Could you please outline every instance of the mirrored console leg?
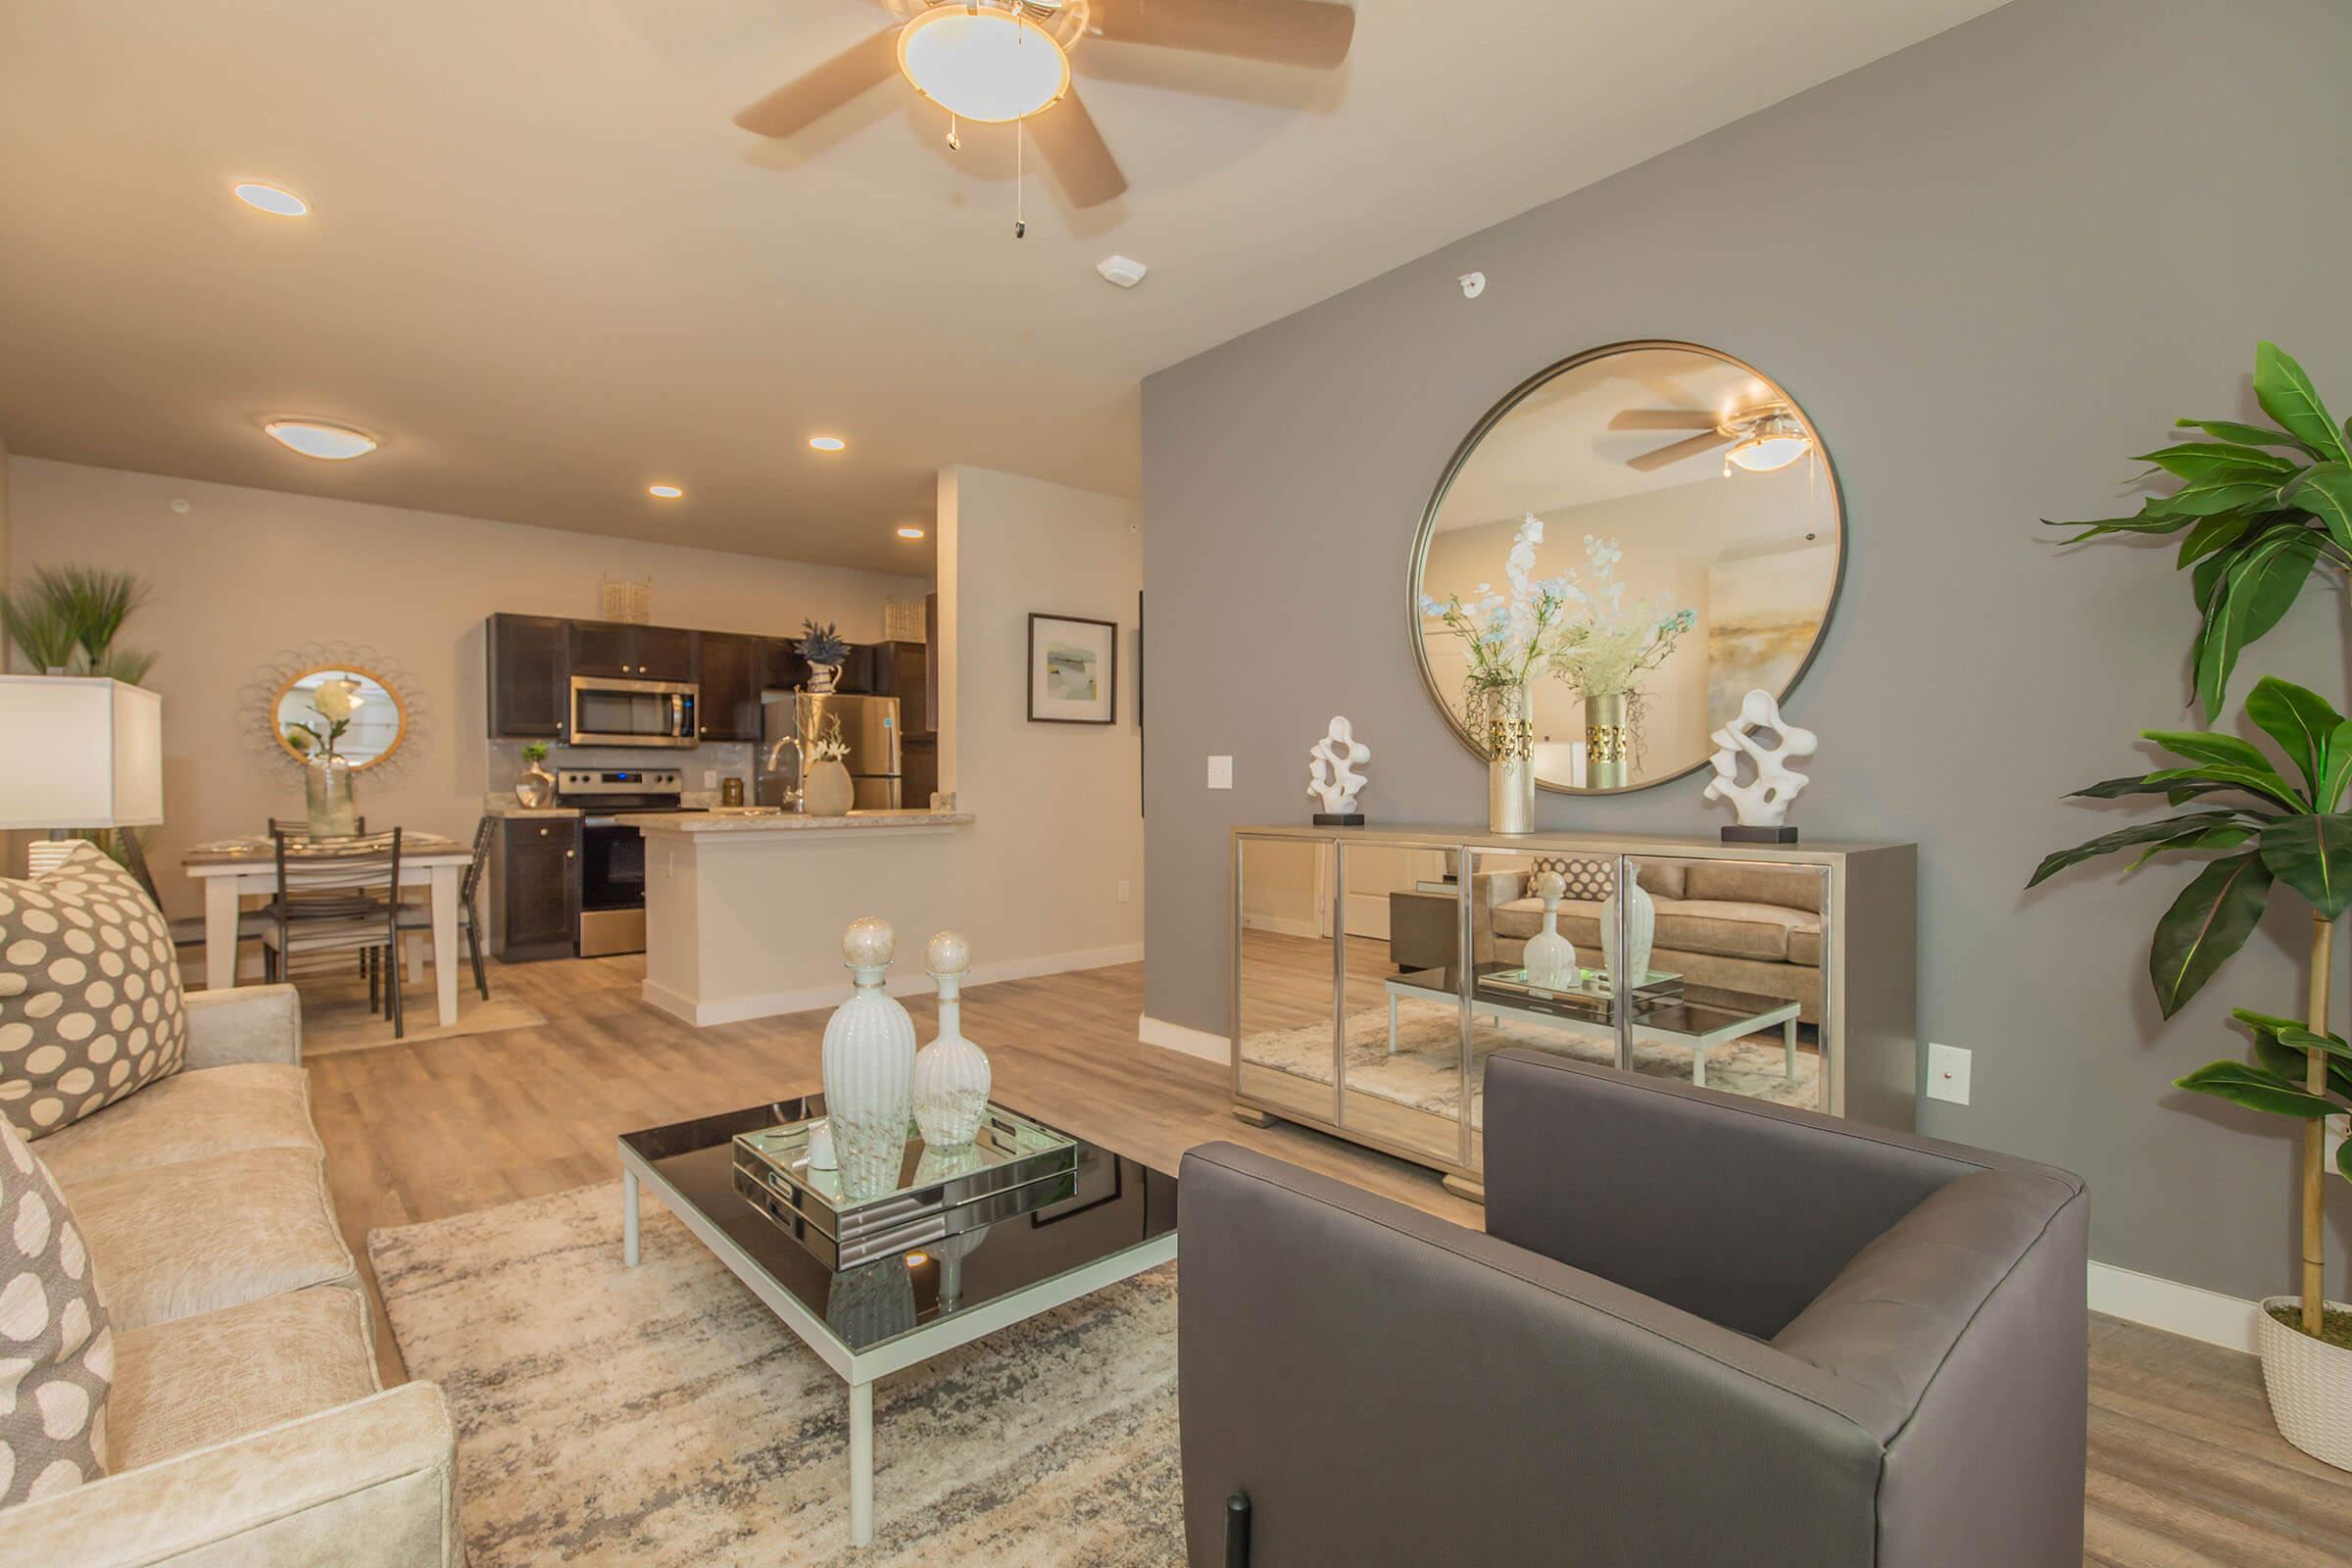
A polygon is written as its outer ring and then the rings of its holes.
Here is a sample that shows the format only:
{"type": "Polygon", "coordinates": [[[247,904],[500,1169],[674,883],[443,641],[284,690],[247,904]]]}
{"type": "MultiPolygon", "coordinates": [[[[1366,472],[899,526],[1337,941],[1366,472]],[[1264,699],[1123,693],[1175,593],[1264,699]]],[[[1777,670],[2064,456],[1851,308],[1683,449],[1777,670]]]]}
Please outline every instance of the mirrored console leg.
{"type": "Polygon", "coordinates": [[[1694,1046],[1693,1076],[1692,1082],[1695,1087],[1706,1087],[1706,1045],[1701,1042],[1694,1046]]]}
{"type": "Polygon", "coordinates": [[[1787,1081],[1795,1082],[1797,1078],[1797,1052],[1798,1020],[1792,1016],[1784,1022],[1785,1052],[1785,1076],[1787,1081]]]}
{"type": "Polygon", "coordinates": [[[640,1209],[639,1181],[634,1172],[623,1170],[623,1239],[624,1266],[635,1267],[640,1261],[640,1209]]]}
{"type": "Polygon", "coordinates": [[[1277,1118],[1265,1111],[1250,1106],[1236,1104],[1233,1108],[1233,1113],[1237,1120],[1253,1127],[1264,1127],[1272,1125],[1277,1118]]]}
{"type": "Polygon", "coordinates": [[[849,1427],[849,1457],[851,1473],[851,1540],[854,1547],[869,1546],[873,1537],[873,1384],[858,1383],[849,1386],[850,1422],[849,1427]]]}
{"type": "Polygon", "coordinates": [[[1483,1205],[1486,1200],[1486,1193],[1482,1182],[1470,1177],[1448,1173],[1442,1176],[1442,1186],[1447,1191],[1469,1201],[1483,1205]]]}

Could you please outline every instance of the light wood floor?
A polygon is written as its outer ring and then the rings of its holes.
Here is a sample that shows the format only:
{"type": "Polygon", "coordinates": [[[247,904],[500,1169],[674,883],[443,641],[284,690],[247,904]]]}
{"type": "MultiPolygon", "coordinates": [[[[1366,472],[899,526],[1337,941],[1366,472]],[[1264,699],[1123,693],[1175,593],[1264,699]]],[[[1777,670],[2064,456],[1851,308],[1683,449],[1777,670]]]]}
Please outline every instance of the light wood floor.
{"type": "MultiPolygon", "coordinates": [[[[822,1011],[695,1031],[638,1003],[642,959],[614,958],[492,967],[492,992],[539,1010],[545,1024],[319,1057],[309,1069],[340,1218],[364,1268],[367,1231],[472,1210],[616,1177],[615,1134],[817,1088],[822,1011]]],[[[2095,1317],[2089,1326],[2092,1378],[2087,1564],[2156,1568],[2338,1568],[2352,1559],[2352,1479],[2297,1452],[2273,1431],[2252,1358],[2138,1326],[2095,1317]]],[[[965,1030],[988,1048],[1003,1100],[1170,1171],[1188,1147],[1218,1138],[1246,1144],[1474,1227],[1482,1211],[1445,1193],[1432,1173],[1295,1127],[1249,1128],[1234,1120],[1223,1067],[1136,1043],[1141,965],[978,987],[965,996],[965,1030]]],[[[386,1379],[405,1376],[377,1309],[386,1379]]],[[[908,999],[919,1027],[929,1032],[931,1004],[908,999]]]]}

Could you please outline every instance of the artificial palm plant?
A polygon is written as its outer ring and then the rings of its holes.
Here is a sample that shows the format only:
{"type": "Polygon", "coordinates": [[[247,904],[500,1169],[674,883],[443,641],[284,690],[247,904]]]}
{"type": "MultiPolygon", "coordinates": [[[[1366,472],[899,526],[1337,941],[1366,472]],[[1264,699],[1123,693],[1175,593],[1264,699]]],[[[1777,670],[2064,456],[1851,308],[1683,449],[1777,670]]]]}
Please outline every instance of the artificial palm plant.
{"type": "MultiPolygon", "coordinates": [[[[2316,1339],[2328,1330],[2323,1243],[2327,1118],[2352,1110],[2352,1048],[2328,1028],[2333,928],[2352,904],[2352,723],[2312,691],[2267,677],[2246,698],[2246,718],[2276,744],[2301,782],[2292,781],[2253,743],[2231,733],[2150,731],[2143,736],[2176,757],[2180,765],[2096,784],[2077,794],[2093,800],[2158,795],[2181,812],[2118,830],[2044,858],[2029,886],[2088,858],[2137,848],[2134,867],[2158,856],[2224,852],[2207,861],[2159,921],[2151,948],[2150,974],[2164,1015],[2174,1016],[2243,945],[2281,883],[2308,903],[2314,919],[2305,1023],[2243,1007],[2232,1013],[2254,1033],[2254,1061],[2219,1060],[2176,1080],[2176,1086],[2303,1121],[2300,1327],[2316,1339]]],[[[2182,482],[2131,516],[2080,524],[2070,543],[2108,534],[2182,535],[2176,564],[2188,573],[2200,622],[2191,650],[2197,700],[2209,724],[2220,712],[2241,650],[2276,626],[2313,576],[2340,570],[2352,584],[2352,430],[2335,422],[2303,368],[2272,342],[2259,345],[2253,389],[2271,426],[2220,419],[2180,419],[2214,439],[2165,448],[2142,459],[2182,482]]],[[[2338,1150],[2337,1169],[2352,1180],[2352,1150],[2338,1150]]]]}

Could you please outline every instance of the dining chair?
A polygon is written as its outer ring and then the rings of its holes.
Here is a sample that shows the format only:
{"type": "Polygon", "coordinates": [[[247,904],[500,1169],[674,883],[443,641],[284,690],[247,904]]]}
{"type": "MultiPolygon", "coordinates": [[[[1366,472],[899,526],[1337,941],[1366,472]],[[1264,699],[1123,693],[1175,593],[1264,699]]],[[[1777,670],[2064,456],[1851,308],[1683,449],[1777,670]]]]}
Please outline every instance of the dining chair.
{"type": "MultiPolygon", "coordinates": [[[[479,885],[489,857],[491,840],[498,818],[486,813],[479,820],[472,844],[472,857],[464,873],[459,890],[458,924],[465,937],[478,992],[485,1002],[490,998],[483,954],[481,917],[477,900],[479,885]]],[[[402,932],[430,932],[432,924],[431,908],[412,904],[402,906],[397,919],[402,932]]]]}
{"type": "MultiPolygon", "coordinates": [[[[161,913],[163,903],[135,830],[115,829],[122,859],[161,913]]],[[[201,947],[207,944],[207,921],[203,915],[165,918],[174,948],[201,947]]],[[[235,941],[239,948],[245,940],[260,940],[271,918],[265,910],[239,912],[235,941]]]]}
{"type": "Polygon", "coordinates": [[[274,833],[276,896],[270,907],[275,919],[263,935],[267,978],[274,981],[291,979],[295,960],[306,957],[346,958],[356,954],[368,977],[371,1011],[380,1003],[393,1023],[395,1040],[404,1036],[405,1022],[398,956],[400,905],[398,899],[402,829],[334,841],[332,852],[303,853],[306,841],[274,833]]]}

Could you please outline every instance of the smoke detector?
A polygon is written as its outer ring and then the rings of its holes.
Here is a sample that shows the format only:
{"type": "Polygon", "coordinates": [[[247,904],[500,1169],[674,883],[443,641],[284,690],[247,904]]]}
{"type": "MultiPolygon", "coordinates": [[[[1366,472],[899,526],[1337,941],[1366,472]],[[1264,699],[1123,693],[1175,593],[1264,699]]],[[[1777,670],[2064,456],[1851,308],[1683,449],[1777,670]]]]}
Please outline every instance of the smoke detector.
{"type": "Polygon", "coordinates": [[[1145,278],[1149,270],[1145,264],[1123,255],[1114,254],[1099,263],[1097,270],[1106,281],[1123,288],[1133,288],[1145,278]]]}

